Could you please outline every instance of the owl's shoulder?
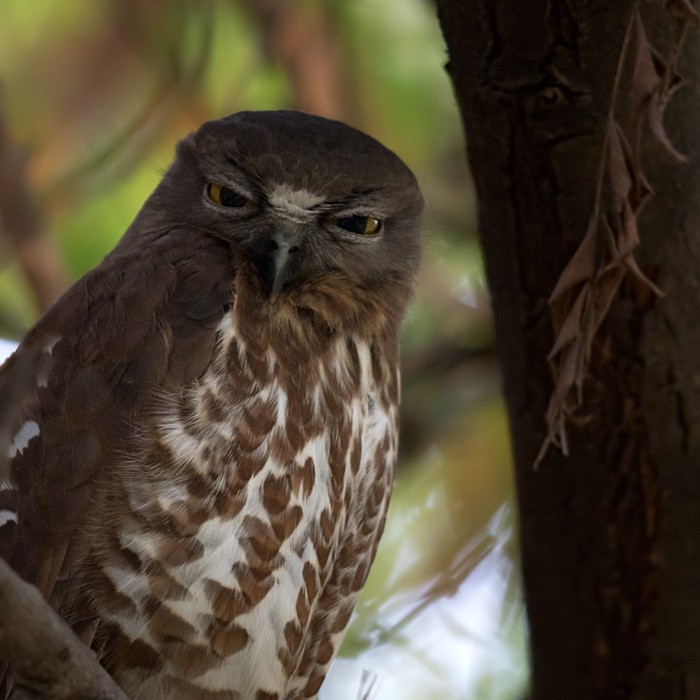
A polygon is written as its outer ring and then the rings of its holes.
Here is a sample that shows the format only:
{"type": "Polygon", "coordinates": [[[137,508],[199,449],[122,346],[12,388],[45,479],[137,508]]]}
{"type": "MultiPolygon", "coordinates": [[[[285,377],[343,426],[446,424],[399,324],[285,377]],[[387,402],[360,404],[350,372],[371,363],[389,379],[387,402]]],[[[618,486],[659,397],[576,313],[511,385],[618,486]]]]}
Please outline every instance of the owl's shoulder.
{"type": "Polygon", "coordinates": [[[137,246],[118,247],[103,263],[74,284],[27,336],[15,354],[0,370],[0,397],[6,397],[8,433],[4,449],[8,460],[9,478],[0,479],[0,552],[48,596],[65,566],[66,542],[95,502],[96,476],[111,470],[115,455],[124,449],[129,434],[160,393],[188,386],[208,369],[214,350],[218,325],[230,303],[233,268],[229,249],[214,239],[175,231],[137,246]]]}

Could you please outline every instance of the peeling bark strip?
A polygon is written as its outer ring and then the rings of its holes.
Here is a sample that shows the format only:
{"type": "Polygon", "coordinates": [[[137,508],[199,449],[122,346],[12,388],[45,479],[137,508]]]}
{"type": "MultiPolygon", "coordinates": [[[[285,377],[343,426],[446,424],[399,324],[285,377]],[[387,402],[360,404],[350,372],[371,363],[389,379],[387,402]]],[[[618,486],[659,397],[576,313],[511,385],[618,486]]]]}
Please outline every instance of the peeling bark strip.
{"type": "Polygon", "coordinates": [[[700,234],[700,130],[700,51],[693,3],[685,1],[529,0],[438,0],[438,13],[450,55],[449,69],[460,105],[479,202],[480,231],[492,297],[512,433],[520,512],[523,571],[532,650],[533,696],[536,700],[700,698],[700,429],[700,234]],[[564,442],[561,421],[544,419],[554,389],[565,403],[558,417],[569,421],[564,442]],[[546,438],[568,447],[570,457],[549,449],[536,471],[532,466],[546,438]],[[553,386],[549,354],[568,381],[553,386]],[[681,74],[685,86],[667,101],[681,74]],[[671,150],[687,157],[680,163],[671,150]]]}
{"type": "Polygon", "coordinates": [[[556,338],[548,357],[554,378],[554,387],[547,410],[547,434],[536,460],[538,465],[552,444],[568,455],[566,424],[583,402],[583,386],[590,366],[593,341],[625,277],[631,273],[640,284],[659,297],[664,293],[643,273],[633,254],[639,246],[638,217],[642,207],[653,191],[643,171],[640,148],[643,125],[647,124],[654,138],[680,163],[686,158],[674,148],[663,125],[663,114],[669,99],[682,82],[675,66],[689,26],[698,21],[698,15],[690,4],[681,0],[671,0],[666,4],[669,14],[680,19],[676,38],[664,60],[648,41],[639,9],[635,7],[628,24],[617,67],[605,132],[593,208],[586,233],[579,247],[563,271],[549,299],[556,338]],[[628,89],[627,128],[623,128],[616,117],[622,76],[632,35],[636,49],[628,89]]]}

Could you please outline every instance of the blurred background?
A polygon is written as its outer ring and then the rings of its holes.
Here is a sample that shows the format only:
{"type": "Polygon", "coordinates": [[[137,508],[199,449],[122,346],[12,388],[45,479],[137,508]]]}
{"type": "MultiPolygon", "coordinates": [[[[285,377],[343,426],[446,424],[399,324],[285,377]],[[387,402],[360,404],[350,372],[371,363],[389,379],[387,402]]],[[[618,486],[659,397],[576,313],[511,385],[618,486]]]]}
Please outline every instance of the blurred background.
{"type": "Polygon", "coordinates": [[[522,697],[527,685],[526,623],[521,600],[511,468],[504,408],[500,397],[491,316],[476,234],[474,200],[458,113],[444,66],[446,55],[433,6],[426,0],[104,0],[3,0],[0,10],[0,338],[18,340],[66,286],[96,264],[116,243],[170,162],[175,142],[206,120],[244,109],[295,108],[340,119],[370,134],[399,154],[417,174],[427,200],[424,261],[415,302],[403,332],[403,392],[401,454],[389,519],[377,559],[343,647],[321,692],[321,700],[508,700],[522,697]]]}

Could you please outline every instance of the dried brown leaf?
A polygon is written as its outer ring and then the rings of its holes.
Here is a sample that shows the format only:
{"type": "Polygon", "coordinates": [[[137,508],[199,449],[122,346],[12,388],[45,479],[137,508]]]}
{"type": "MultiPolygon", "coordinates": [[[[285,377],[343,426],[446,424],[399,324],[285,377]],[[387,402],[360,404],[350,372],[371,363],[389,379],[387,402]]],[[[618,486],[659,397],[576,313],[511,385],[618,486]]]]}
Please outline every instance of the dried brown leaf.
{"type": "Polygon", "coordinates": [[[595,267],[597,243],[597,235],[598,217],[595,212],[591,217],[586,233],[579,246],[560,276],[549,298],[550,305],[558,299],[567,291],[584,281],[592,278],[595,272],[595,267]]]}
{"type": "Polygon", "coordinates": [[[596,333],[614,298],[625,273],[624,267],[618,263],[610,266],[594,280],[584,285],[558,335],[549,357],[554,379],[554,386],[546,414],[548,433],[536,462],[540,462],[550,445],[560,447],[565,455],[568,454],[565,426],[567,416],[581,404],[583,388],[589,365],[591,349],[596,333]]]}
{"type": "Polygon", "coordinates": [[[632,253],[639,245],[640,241],[636,215],[629,201],[624,201],[620,218],[617,238],[618,252],[618,257],[623,257],[632,253]]]}
{"type": "Polygon", "coordinates": [[[650,128],[653,134],[670,155],[680,162],[687,162],[687,157],[675,149],[667,135],[663,123],[663,114],[664,106],[661,97],[658,93],[654,93],[651,97],[648,106],[647,115],[650,128]]]}
{"type": "Polygon", "coordinates": [[[627,197],[632,207],[635,211],[639,210],[648,197],[652,194],[652,189],[650,184],[641,168],[641,161],[638,153],[638,149],[633,148],[630,142],[622,129],[617,122],[614,122],[614,126],[617,132],[617,139],[625,160],[632,182],[630,190],[627,197]]]}
{"type": "Polygon", "coordinates": [[[697,12],[692,4],[689,0],[666,0],[665,8],[671,14],[684,21],[694,22],[698,22],[699,18],[697,12]]]}
{"type": "Polygon", "coordinates": [[[618,245],[617,240],[606,218],[601,218],[601,227],[602,231],[605,236],[605,240],[610,259],[614,259],[618,254],[618,245]]]}
{"type": "Polygon", "coordinates": [[[662,86],[665,69],[665,63],[648,41],[640,13],[636,10],[634,16],[635,41],[636,47],[629,97],[629,130],[634,156],[634,161],[638,163],[639,144],[645,108],[652,94],[662,86]]]}
{"type": "Polygon", "coordinates": [[[653,137],[679,162],[686,158],[674,148],[663,126],[664,110],[670,96],[680,83],[676,66],[689,21],[698,21],[698,16],[690,0],[666,0],[666,9],[683,22],[666,60],[648,42],[640,13],[636,10],[627,31],[616,75],[605,137],[605,149],[601,160],[594,207],[586,232],[578,248],[560,276],[550,297],[550,313],[555,329],[555,340],[548,357],[552,369],[554,384],[546,414],[547,433],[534,465],[540,464],[550,446],[558,446],[566,456],[569,449],[566,430],[568,417],[581,405],[583,385],[588,372],[595,338],[617,295],[623,280],[629,274],[658,296],[664,294],[641,270],[633,254],[640,243],[637,216],[642,205],[653,191],[642,169],[640,154],[641,131],[646,119],[653,137]],[[629,92],[628,128],[624,132],[615,120],[614,113],[626,59],[626,51],[632,31],[635,38],[636,49],[629,92]],[[601,215],[604,201],[610,201],[611,209],[601,215]],[[573,293],[579,284],[578,294],[573,293]]]}
{"type": "Polygon", "coordinates": [[[662,83],[667,63],[649,42],[639,10],[637,9],[634,16],[636,49],[630,89],[630,102],[632,106],[639,105],[645,101],[649,95],[658,89],[662,83]]]}
{"type": "Polygon", "coordinates": [[[648,198],[653,194],[653,190],[650,184],[638,163],[633,165],[634,181],[632,189],[629,198],[630,204],[635,212],[639,211],[648,198]]]}
{"type": "Polygon", "coordinates": [[[624,267],[621,263],[616,261],[607,266],[600,276],[592,286],[592,324],[590,337],[586,339],[589,343],[589,350],[595,333],[606,316],[619,288],[621,282],[625,275],[625,271],[624,267]]]}
{"type": "Polygon", "coordinates": [[[654,294],[659,297],[664,297],[665,295],[664,291],[659,288],[651,279],[643,273],[633,255],[628,255],[623,259],[623,263],[635,277],[636,277],[644,284],[651,289],[654,294]]]}
{"type": "Polygon", "coordinates": [[[608,138],[609,174],[614,210],[619,214],[622,210],[623,204],[628,198],[632,187],[633,175],[630,169],[628,160],[625,156],[623,145],[626,138],[615,122],[611,120],[608,125],[608,138]]]}
{"type": "Polygon", "coordinates": [[[580,344],[572,343],[562,355],[556,369],[555,382],[547,412],[548,434],[555,445],[561,447],[566,443],[565,430],[565,419],[571,403],[571,394],[572,388],[575,384],[576,368],[579,363],[578,358],[580,350],[580,344]]]}
{"type": "Polygon", "coordinates": [[[586,298],[588,291],[588,285],[585,285],[581,290],[578,295],[556,336],[555,342],[548,356],[550,362],[561,352],[565,346],[575,340],[581,333],[583,313],[586,298]]]}
{"type": "MultiPolygon", "coordinates": [[[[547,415],[547,422],[548,428],[547,433],[533,464],[533,467],[536,471],[549,450],[550,446],[558,447],[565,456],[569,456],[568,441],[566,431],[566,423],[563,415],[561,416],[559,424],[553,427],[556,417],[550,415],[550,411],[548,408],[547,415]]],[[[550,400],[550,406],[552,405],[550,400]]]]}
{"type": "MultiPolygon", "coordinates": [[[[578,407],[583,401],[583,386],[587,374],[590,356],[590,351],[594,334],[591,321],[591,314],[587,311],[584,315],[582,333],[573,349],[575,351],[574,362],[575,360],[572,382],[572,390],[575,389],[575,401],[572,401],[569,408],[572,410],[578,407]]],[[[590,295],[589,293],[586,307],[590,307],[590,295]]]]}
{"type": "MultiPolygon", "coordinates": [[[[639,144],[643,119],[646,115],[652,133],[665,149],[677,160],[684,161],[685,157],[674,148],[667,136],[663,124],[663,113],[670,94],[680,85],[680,77],[675,70],[675,64],[679,47],[678,43],[672,48],[670,61],[666,61],[649,43],[639,11],[634,14],[636,51],[631,83],[629,129],[631,137],[634,170],[639,170],[639,144]]],[[[669,0],[666,6],[670,13],[687,13],[688,8],[683,6],[683,0],[669,0]]],[[[690,13],[695,14],[694,9],[689,5],[690,13]]]]}

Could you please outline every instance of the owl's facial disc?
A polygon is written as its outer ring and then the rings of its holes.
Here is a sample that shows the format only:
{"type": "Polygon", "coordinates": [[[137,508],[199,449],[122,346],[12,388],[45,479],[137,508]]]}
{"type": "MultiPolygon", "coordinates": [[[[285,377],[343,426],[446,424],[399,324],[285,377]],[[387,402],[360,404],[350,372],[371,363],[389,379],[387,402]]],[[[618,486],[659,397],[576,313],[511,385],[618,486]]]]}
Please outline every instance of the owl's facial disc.
{"type": "Polygon", "coordinates": [[[354,307],[370,296],[394,295],[394,288],[410,287],[420,259],[420,216],[423,203],[416,179],[398,157],[372,138],[344,124],[302,113],[284,112],[242,113],[206,124],[181,142],[175,163],[159,188],[147,213],[150,227],[158,213],[168,211],[168,223],[191,226],[196,233],[206,231],[229,244],[243,263],[263,302],[277,296],[296,307],[315,308],[322,297],[336,295],[354,307]],[[195,195],[201,206],[191,205],[195,195]]]}
{"type": "Polygon", "coordinates": [[[371,213],[371,207],[363,206],[351,196],[339,201],[329,201],[326,196],[288,183],[245,183],[237,187],[208,184],[205,190],[206,199],[217,208],[230,224],[230,238],[238,243],[239,249],[257,272],[260,291],[265,299],[272,300],[300,285],[315,280],[344,277],[346,287],[348,276],[361,286],[361,275],[349,275],[345,268],[348,246],[352,247],[359,239],[381,238],[384,221],[371,213]]]}

